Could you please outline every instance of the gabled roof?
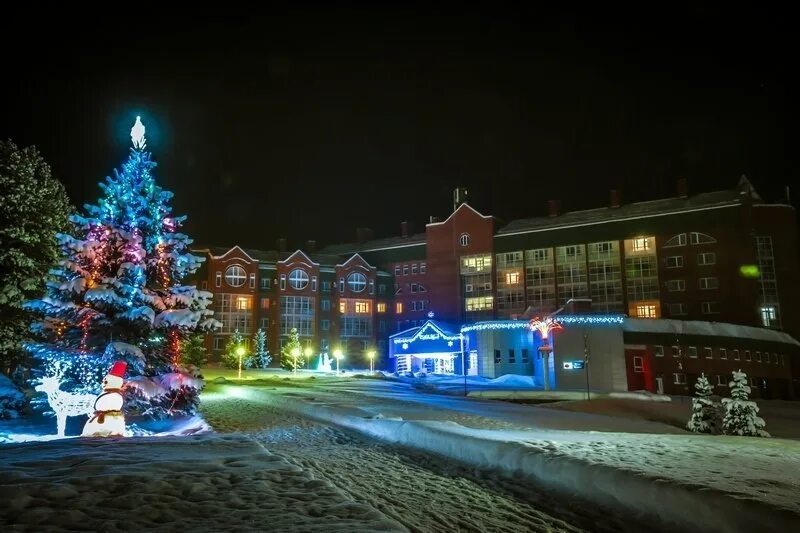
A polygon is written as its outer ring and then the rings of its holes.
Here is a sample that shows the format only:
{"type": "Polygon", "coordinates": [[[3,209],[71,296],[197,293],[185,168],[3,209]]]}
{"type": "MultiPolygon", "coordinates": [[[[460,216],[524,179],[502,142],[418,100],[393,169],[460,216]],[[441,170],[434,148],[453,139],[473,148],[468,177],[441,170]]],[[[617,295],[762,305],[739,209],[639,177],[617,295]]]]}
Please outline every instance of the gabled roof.
{"type": "Polygon", "coordinates": [[[297,256],[299,256],[302,262],[311,265],[318,265],[320,264],[314,261],[300,249],[298,249],[292,253],[286,258],[281,261],[283,263],[288,262],[297,256]]]}
{"type": "Polygon", "coordinates": [[[354,253],[354,254],[347,259],[347,260],[340,264],[336,265],[338,267],[344,267],[353,260],[357,258],[359,260],[370,269],[376,268],[368,263],[359,253],[354,253]]]}
{"type": "Polygon", "coordinates": [[[455,209],[444,221],[438,222],[432,222],[427,224],[426,226],[439,225],[447,223],[457,213],[463,210],[468,210],[472,212],[482,218],[487,219],[491,219],[495,217],[482,214],[472,207],[465,202],[464,202],[455,209]]]}
{"type": "Polygon", "coordinates": [[[336,244],[327,246],[322,249],[323,253],[344,255],[356,252],[366,252],[379,250],[412,246],[424,246],[426,243],[426,233],[418,233],[407,237],[398,236],[371,240],[363,243],[352,243],[336,244]]]}

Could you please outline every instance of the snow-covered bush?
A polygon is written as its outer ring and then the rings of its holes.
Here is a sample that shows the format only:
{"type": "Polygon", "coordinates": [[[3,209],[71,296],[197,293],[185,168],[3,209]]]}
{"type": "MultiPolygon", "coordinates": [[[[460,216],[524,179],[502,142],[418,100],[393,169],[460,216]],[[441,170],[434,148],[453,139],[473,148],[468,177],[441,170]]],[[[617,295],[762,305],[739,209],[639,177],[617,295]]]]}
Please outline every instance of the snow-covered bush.
{"type": "Polygon", "coordinates": [[[733,380],[729,383],[731,398],[726,398],[722,400],[725,410],[725,414],[723,422],[723,429],[726,434],[733,435],[764,437],[770,437],[769,433],[764,431],[765,421],[758,415],[759,409],[755,402],[749,400],[750,388],[747,384],[747,375],[740,370],[732,372],[733,380]]]}
{"type": "Polygon", "coordinates": [[[693,432],[700,433],[718,433],[719,427],[719,412],[718,405],[711,399],[712,393],[712,387],[703,373],[695,384],[696,395],[692,400],[692,413],[691,418],[687,424],[687,429],[693,432]]]}

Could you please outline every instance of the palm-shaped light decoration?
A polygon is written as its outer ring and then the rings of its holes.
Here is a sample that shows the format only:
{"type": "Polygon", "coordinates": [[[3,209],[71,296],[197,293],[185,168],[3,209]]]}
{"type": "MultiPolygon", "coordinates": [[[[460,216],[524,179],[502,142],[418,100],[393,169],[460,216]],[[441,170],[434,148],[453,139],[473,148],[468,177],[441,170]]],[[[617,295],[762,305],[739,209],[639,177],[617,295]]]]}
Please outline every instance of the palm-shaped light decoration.
{"type": "Polygon", "coordinates": [[[545,391],[550,389],[550,371],[549,356],[553,350],[549,343],[549,336],[551,331],[562,329],[562,325],[551,317],[546,317],[543,319],[539,317],[535,317],[528,323],[531,330],[540,332],[543,344],[539,347],[539,351],[543,360],[543,383],[545,391]]]}

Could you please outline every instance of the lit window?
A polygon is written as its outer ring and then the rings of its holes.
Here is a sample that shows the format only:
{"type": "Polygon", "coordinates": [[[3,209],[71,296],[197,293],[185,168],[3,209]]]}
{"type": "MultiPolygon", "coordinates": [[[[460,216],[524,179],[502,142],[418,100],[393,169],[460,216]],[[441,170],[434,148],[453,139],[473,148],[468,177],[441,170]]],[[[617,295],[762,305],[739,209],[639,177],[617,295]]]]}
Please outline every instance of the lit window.
{"type": "Polygon", "coordinates": [[[466,233],[462,233],[459,238],[459,242],[462,247],[467,247],[470,243],[470,235],[466,233]]]}
{"type": "Polygon", "coordinates": [[[301,269],[294,269],[289,275],[289,282],[292,288],[296,290],[302,290],[307,286],[309,281],[309,277],[307,273],[301,269]]]}
{"type": "Polygon", "coordinates": [[[363,274],[358,272],[354,272],[349,275],[347,281],[348,286],[351,291],[357,293],[363,292],[365,290],[367,283],[367,278],[363,274]]]}
{"type": "Polygon", "coordinates": [[[489,310],[493,308],[493,296],[482,296],[480,297],[471,297],[465,299],[465,311],[474,311],[489,310]]]}
{"type": "Polygon", "coordinates": [[[250,308],[250,299],[247,297],[237,297],[236,300],[236,309],[239,310],[246,310],[250,308]]]}
{"type": "Polygon", "coordinates": [[[270,301],[269,298],[261,298],[261,309],[264,310],[269,310],[270,305],[270,301]]]}
{"type": "Polygon", "coordinates": [[[378,303],[376,307],[378,313],[384,313],[386,310],[386,304],[384,303],[378,303]]]}
{"type": "Polygon", "coordinates": [[[639,356],[634,356],[633,359],[633,369],[635,373],[642,373],[643,371],[643,357],[639,356]]]}
{"type": "Polygon", "coordinates": [[[506,283],[510,285],[514,285],[519,284],[519,272],[509,272],[507,273],[506,274],[506,283]]]}
{"type": "Polygon", "coordinates": [[[662,345],[655,345],[654,348],[654,356],[659,357],[663,357],[664,355],[664,346],[662,345]]]}
{"type": "Polygon", "coordinates": [[[649,245],[648,238],[644,237],[633,239],[633,251],[645,251],[649,249],[649,245]]]}
{"type": "Polygon", "coordinates": [[[763,326],[768,327],[772,327],[774,324],[777,317],[776,311],[775,307],[771,306],[760,307],[760,313],[763,326]]]}
{"type": "Polygon", "coordinates": [[[369,306],[368,302],[364,301],[356,301],[355,304],[355,312],[361,314],[365,313],[369,313],[369,306]]]}
{"type": "Polygon", "coordinates": [[[396,305],[396,314],[401,314],[403,311],[403,305],[401,302],[397,302],[396,305]]]}
{"type": "Polygon", "coordinates": [[[339,303],[339,310],[342,314],[346,313],[347,309],[347,303],[345,300],[341,300],[339,303]]]}
{"type": "Polygon", "coordinates": [[[657,318],[656,311],[656,305],[636,305],[636,311],[637,317],[642,318],[657,318]]]}
{"type": "Polygon", "coordinates": [[[225,273],[225,279],[227,284],[233,287],[239,287],[243,286],[247,278],[246,271],[240,266],[235,265],[228,268],[225,273]]]}

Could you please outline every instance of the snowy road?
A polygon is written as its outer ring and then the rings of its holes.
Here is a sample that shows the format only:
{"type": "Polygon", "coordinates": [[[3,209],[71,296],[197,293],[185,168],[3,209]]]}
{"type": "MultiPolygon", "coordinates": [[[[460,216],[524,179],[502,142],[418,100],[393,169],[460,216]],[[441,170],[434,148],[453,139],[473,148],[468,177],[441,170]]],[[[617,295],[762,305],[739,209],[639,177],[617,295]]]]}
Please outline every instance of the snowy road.
{"type": "Polygon", "coordinates": [[[633,531],[651,527],[623,521],[607,513],[576,502],[566,502],[524,483],[454,464],[444,459],[381,443],[277,410],[253,396],[246,398],[214,398],[203,402],[203,414],[216,431],[239,431],[252,434],[270,452],[333,484],[358,503],[368,505],[415,532],[458,531],[502,532],[537,531],[633,531]]]}

